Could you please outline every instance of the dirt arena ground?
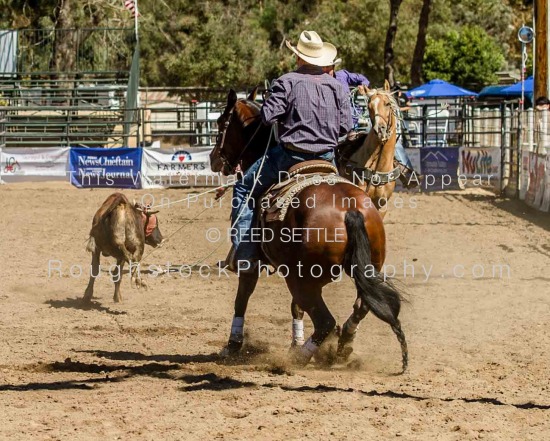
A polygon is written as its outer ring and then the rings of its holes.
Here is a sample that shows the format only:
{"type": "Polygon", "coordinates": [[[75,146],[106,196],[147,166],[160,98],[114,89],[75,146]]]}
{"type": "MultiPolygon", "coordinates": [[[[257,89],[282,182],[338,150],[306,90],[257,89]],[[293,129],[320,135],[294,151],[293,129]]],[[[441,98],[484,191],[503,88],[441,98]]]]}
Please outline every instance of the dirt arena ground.
{"type": "MultiPolygon", "coordinates": [[[[285,359],[290,339],[290,296],[280,277],[262,278],[251,300],[247,317],[248,352],[243,358],[224,363],[217,355],[228,337],[237,278],[166,275],[148,279],[149,291],[131,289],[127,275],[122,285],[123,304],[113,304],[113,287],[105,271],[97,281],[94,307],[86,309],[79,302],[88,280],[90,256],[84,249],[93,214],[111,190],[79,190],[66,183],[0,185],[0,232],[0,439],[66,439],[145,439],[307,439],[508,440],[542,440],[550,438],[550,216],[533,211],[518,202],[499,199],[482,190],[430,194],[402,194],[403,208],[393,208],[386,218],[388,245],[387,263],[395,267],[397,281],[411,301],[403,307],[401,318],[409,343],[410,369],[405,375],[395,375],[400,369],[400,348],[389,327],[370,315],[360,326],[354,362],[347,366],[295,368],[285,359]],[[48,262],[63,271],[48,274],[48,262]],[[410,265],[404,278],[404,262],[410,265]],[[427,278],[423,268],[432,270],[427,278]]],[[[143,265],[179,265],[197,262],[218,246],[204,239],[207,228],[228,228],[228,201],[221,207],[206,210],[197,222],[188,223],[163,246],[145,258],[143,265]]],[[[325,297],[340,325],[350,313],[355,291],[351,281],[331,284],[325,291],[325,297]]],[[[162,233],[168,237],[202,210],[202,201],[191,206],[178,205],[159,213],[162,233]]],[[[181,199],[191,191],[152,191],[156,198],[181,199]]],[[[229,247],[225,244],[206,260],[211,264],[224,257],[229,247]]],[[[146,192],[124,190],[130,199],[146,192]]]]}

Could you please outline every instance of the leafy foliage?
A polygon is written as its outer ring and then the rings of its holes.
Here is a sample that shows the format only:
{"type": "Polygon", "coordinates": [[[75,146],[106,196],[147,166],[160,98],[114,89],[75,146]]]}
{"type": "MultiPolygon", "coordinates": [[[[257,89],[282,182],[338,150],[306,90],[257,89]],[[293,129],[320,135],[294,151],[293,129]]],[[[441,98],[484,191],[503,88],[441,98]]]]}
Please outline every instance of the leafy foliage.
{"type": "Polygon", "coordinates": [[[480,83],[489,84],[497,80],[495,73],[504,65],[504,57],[501,49],[496,43],[482,28],[475,26],[462,27],[461,32],[451,31],[445,37],[435,40],[429,38],[424,61],[424,75],[427,80],[438,78],[458,84],[465,85],[480,83]]]}
{"type": "MultiPolygon", "coordinates": [[[[276,77],[294,67],[293,58],[282,42],[287,38],[296,43],[301,30],[316,29],[322,37],[336,45],[343,60],[342,68],[363,73],[376,85],[382,84],[384,77],[384,44],[390,16],[390,0],[310,0],[303,2],[288,0],[212,0],[201,2],[194,0],[139,0],[140,17],[141,85],[158,86],[250,86],[276,77]]],[[[521,0],[433,0],[427,32],[429,43],[423,72],[446,78],[459,84],[489,81],[494,70],[501,67],[503,54],[511,67],[519,68],[520,58],[516,36],[518,24],[530,22],[532,9],[526,8],[521,0]]],[[[0,0],[0,29],[19,28],[48,29],[61,27],[60,12],[62,8],[70,12],[67,23],[76,28],[111,27],[132,28],[135,22],[120,0],[0,0]]],[[[423,0],[407,0],[402,2],[397,19],[397,30],[394,47],[394,77],[404,83],[408,82],[411,63],[418,31],[418,20],[423,0]]],[[[85,62],[90,69],[101,69],[106,63],[102,54],[107,46],[114,65],[120,68],[128,59],[127,54],[119,54],[130,44],[128,35],[111,34],[107,40],[97,35],[89,35],[76,62],[85,62]]],[[[42,56],[34,58],[45,64],[49,61],[42,56]]],[[[28,45],[36,52],[40,45],[28,45]]],[[[63,49],[71,50],[68,43],[63,49]]]]}

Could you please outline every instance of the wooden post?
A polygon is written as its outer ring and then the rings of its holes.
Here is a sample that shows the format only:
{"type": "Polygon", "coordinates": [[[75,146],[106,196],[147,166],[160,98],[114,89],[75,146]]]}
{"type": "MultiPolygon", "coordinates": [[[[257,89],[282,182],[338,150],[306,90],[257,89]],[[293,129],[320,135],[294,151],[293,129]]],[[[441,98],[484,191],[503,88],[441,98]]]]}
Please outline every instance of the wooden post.
{"type": "Polygon", "coordinates": [[[549,49],[548,40],[548,0],[535,0],[535,50],[536,54],[534,80],[534,97],[535,99],[541,96],[549,97],[549,84],[548,53],[549,49]]]}

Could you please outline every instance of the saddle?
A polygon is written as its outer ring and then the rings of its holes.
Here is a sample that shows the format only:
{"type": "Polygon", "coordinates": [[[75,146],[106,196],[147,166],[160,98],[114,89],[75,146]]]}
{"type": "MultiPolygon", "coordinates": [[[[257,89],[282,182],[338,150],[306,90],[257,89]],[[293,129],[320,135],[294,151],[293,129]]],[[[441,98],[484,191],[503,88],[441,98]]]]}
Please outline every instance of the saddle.
{"type": "Polygon", "coordinates": [[[322,160],[311,160],[298,163],[293,166],[287,171],[288,177],[287,179],[271,186],[267,192],[262,196],[260,205],[261,209],[259,219],[262,227],[271,222],[279,221],[283,221],[290,205],[294,197],[302,190],[310,186],[325,183],[332,185],[339,183],[345,183],[356,186],[355,184],[344,178],[337,175],[337,169],[330,162],[322,160]]]}
{"type": "Polygon", "coordinates": [[[339,143],[337,150],[337,159],[339,163],[349,159],[363,144],[368,134],[365,130],[360,132],[354,132],[352,136],[348,136],[346,139],[339,143]]]}

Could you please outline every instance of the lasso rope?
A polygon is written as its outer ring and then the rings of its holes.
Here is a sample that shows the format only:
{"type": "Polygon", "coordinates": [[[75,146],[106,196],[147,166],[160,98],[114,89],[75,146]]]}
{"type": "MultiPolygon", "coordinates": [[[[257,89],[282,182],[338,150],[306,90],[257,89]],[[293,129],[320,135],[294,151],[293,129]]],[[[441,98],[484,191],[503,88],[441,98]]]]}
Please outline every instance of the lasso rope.
{"type": "MultiPolygon", "coordinates": [[[[272,126],[270,132],[267,144],[264,152],[262,158],[258,171],[255,173],[256,177],[253,184],[252,188],[248,194],[244,204],[243,205],[236,218],[233,222],[231,226],[231,230],[233,230],[237,222],[241,217],[251,198],[257,183],[260,179],[261,171],[263,168],[269,147],[274,130],[274,126],[272,126]]],[[[193,264],[192,267],[195,267],[202,263],[220,249],[224,244],[224,242],[220,242],[220,244],[212,251],[204,257],[193,264]]]]}
{"type": "MultiPolygon", "coordinates": [[[[246,200],[238,214],[238,215],[231,225],[231,230],[233,230],[237,222],[241,217],[251,198],[254,190],[260,178],[261,171],[263,168],[271,140],[274,129],[272,126],[266,147],[258,170],[251,190],[247,196],[246,200]]],[[[231,183],[203,192],[197,195],[191,195],[186,198],[176,201],[167,203],[168,207],[173,204],[186,201],[192,197],[195,198],[212,192],[217,191],[221,188],[229,187],[236,184],[231,183]]],[[[206,206],[206,207],[176,230],[166,237],[166,240],[173,236],[199,217],[210,207],[206,206]]],[[[202,263],[220,249],[224,244],[223,240],[216,248],[204,257],[190,266],[195,267],[202,263]]],[[[159,248],[154,248],[142,257],[142,261],[149,256],[159,248]]],[[[162,207],[166,206],[162,204],[150,208],[156,208],[162,207]]],[[[225,197],[225,193],[220,199],[221,201],[225,197]]]]}
{"type": "Polygon", "coordinates": [[[220,189],[232,186],[236,184],[233,182],[231,183],[223,184],[223,185],[210,189],[201,193],[197,194],[190,195],[185,198],[175,201],[170,201],[166,204],[162,203],[151,207],[148,209],[151,210],[157,208],[170,208],[171,205],[176,204],[181,202],[185,202],[193,198],[197,198],[200,196],[213,192],[217,191],[220,189]]]}

